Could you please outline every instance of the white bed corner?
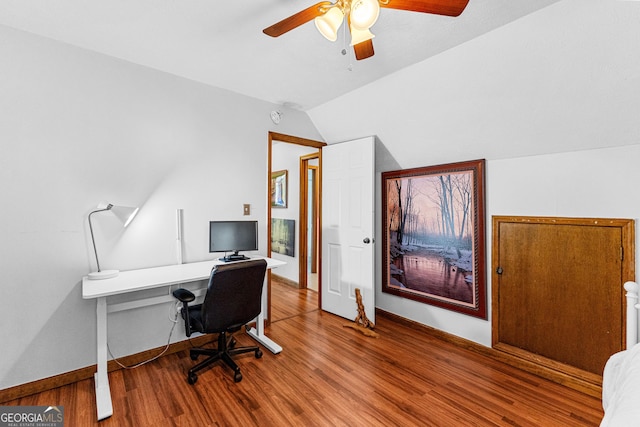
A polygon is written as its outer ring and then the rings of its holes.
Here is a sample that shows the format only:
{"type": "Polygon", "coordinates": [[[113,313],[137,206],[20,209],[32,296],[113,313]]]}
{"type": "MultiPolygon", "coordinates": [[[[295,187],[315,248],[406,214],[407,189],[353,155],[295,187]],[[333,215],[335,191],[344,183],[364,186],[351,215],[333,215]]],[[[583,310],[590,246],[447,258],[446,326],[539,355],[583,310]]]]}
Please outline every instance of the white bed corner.
{"type": "Polygon", "coordinates": [[[640,426],[640,347],[638,335],[638,323],[640,311],[640,304],[638,304],[638,297],[639,285],[634,282],[626,282],[624,286],[627,300],[626,323],[627,334],[626,349],[611,356],[606,363],[603,374],[602,401],[605,414],[600,427],[623,427],[640,426]]]}

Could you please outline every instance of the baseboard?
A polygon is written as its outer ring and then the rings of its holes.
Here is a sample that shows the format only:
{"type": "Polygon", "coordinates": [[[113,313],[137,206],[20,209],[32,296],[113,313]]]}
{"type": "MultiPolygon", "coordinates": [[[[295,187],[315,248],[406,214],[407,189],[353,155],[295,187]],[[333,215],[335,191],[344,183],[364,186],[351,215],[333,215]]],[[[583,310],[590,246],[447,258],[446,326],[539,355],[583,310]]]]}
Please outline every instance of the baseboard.
{"type": "Polygon", "coordinates": [[[299,289],[300,287],[299,283],[295,281],[276,274],[272,272],[271,274],[274,279],[281,283],[294,288],[299,289]]]}
{"type": "MultiPolygon", "coordinates": [[[[94,374],[97,369],[96,365],[89,366],[65,373],[35,381],[0,390],[0,403],[4,403],[10,401],[70,384],[80,381],[93,378],[94,374]]],[[[197,337],[170,344],[164,355],[176,353],[190,348],[194,346],[201,346],[212,341],[212,335],[202,335],[197,337]]],[[[150,359],[156,356],[164,350],[166,346],[163,346],[117,359],[124,365],[129,366],[135,365],[150,359]]],[[[111,359],[108,363],[108,373],[123,368],[111,359]]]]}
{"type": "Polygon", "coordinates": [[[553,369],[552,367],[542,365],[505,352],[481,345],[472,341],[456,336],[423,324],[416,322],[386,311],[376,308],[376,316],[383,317],[412,328],[418,329],[439,339],[486,356],[498,361],[549,380],[594,397],[601,398],[602,394],[601,376],[598,381],[593,379],[593,375],[586,378],[580,375],[573,375],[553,369]]]}

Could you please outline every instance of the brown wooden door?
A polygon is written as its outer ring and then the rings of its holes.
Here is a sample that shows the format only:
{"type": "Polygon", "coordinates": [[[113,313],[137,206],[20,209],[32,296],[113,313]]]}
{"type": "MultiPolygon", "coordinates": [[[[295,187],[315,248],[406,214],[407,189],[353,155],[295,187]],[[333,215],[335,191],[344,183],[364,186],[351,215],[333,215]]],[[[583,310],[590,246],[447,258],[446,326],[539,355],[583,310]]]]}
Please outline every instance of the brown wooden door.
{"type": "Polygon", "coordinates": [[[628,220],[614,220],[494,217],[494,301],[494,347],[534,360],[548,359],[548,365],[557,362],[601,376],[605,362],[610,355],[623,348],[623,295],[622,284],[627,280],[633,280],[634,259],[633,252],[633,222],[628,220]]]}

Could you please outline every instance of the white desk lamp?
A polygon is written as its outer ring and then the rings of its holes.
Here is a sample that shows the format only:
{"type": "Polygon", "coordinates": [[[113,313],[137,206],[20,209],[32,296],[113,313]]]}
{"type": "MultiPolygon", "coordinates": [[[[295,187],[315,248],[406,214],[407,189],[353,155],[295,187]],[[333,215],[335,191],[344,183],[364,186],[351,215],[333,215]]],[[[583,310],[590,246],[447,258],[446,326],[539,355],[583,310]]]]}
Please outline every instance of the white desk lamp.
{"type": "Polygon", "coordinates": [[[124,227],[128,226],[138,212],[139,208],[118,206],[108,204],[107,206],[93,211],[88,216],[88,218],[97,267],[97,272],[93,272],[89,273],[88,278],[93,280],[110,278],[118,276],[120,270],[101,270],[100,268],[91,219],[92,215],[99,212],[110,211],[124,223],[124,227]]]}

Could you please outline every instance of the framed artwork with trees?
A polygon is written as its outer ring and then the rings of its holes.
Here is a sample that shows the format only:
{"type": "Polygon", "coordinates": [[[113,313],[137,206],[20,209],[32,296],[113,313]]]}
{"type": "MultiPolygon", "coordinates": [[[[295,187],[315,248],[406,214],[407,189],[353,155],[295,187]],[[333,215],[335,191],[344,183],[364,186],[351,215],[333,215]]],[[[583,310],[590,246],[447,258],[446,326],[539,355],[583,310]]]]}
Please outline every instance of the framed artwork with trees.
{"type": "Polygon", "coordinates": [[[387,172],[382,173],[382,244],[382,291],[402,297],[484,319],[486,315],[484,186],[485,160],[478,160],[387,172]]]}

